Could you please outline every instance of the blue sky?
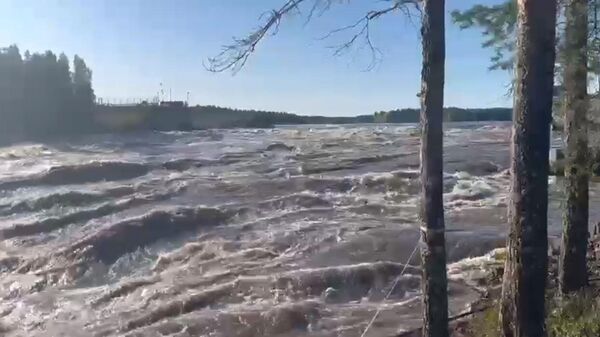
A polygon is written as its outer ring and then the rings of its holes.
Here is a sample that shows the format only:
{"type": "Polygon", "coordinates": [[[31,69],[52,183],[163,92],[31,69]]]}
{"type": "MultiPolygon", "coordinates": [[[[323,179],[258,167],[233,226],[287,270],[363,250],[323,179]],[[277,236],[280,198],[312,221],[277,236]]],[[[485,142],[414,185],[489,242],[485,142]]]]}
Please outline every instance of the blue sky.
{"type": "MultiPolygon", "coordinates": [[[[283,0],[0,0],[0,47],[15,43],[23,50],[64,52],[71,58],[75,53],[83,57],[94,72],[94,86],[97,96],[114,100],[154,96],[159,90],[159,82],[172,89],[173,99],[185,99],[186,92],[191,91],[191,104],[214,105],[283,111],[314,115],[354,115],[405,107],[419,107],[417,95],[420,85],[421,49],[418,22],[412,22],[399,13],[385,16],[372,26],[373,40],[383,53],[383,57],[374,70],[364,71],[371,59],[365,52],[358,51],[339,57],[334,57],[330,48],[337,40],[320,40],[322,36],[331,30],[354,22],[371,8],[384,5],[380,0],[354,0],[348,5],[340,5],[306,25],[301,17],[292,17],[283,22],[279,34],[269,38],[261,44],[244,69],[234,76],[230,73],[211,74],[202,67],[207,58],[218,53],[220,46],[256,27],[258,17],[266,10],[280,6],[283,0]]],[[[511,100],[504,95],[510,74],[500,71],[488,72],[490,51],[481,49],[481,37],[478,31],[461,31],[447,19],[446,105],[466,107],[510,106],[511,100]]],[[[447,0],[447,11],[467,8],[476,3],[495,4],[502,0],[447,0]]]]}

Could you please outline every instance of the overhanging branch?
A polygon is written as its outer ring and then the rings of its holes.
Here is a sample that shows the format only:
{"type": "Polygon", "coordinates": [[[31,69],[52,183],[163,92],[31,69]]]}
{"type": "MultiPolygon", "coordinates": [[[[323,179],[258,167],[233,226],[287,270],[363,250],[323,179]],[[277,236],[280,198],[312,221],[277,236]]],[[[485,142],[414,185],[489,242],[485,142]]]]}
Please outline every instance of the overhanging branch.
{"type": "Polygon", "coordinates": [[[222,51],[216,56],[208,59],[208,63],[207,70],[214,72],[222,72],[228,70],[236,72],[245,65],[249,57],[254,51],[259,42],[271,31],[272,34],[277,34],[281,20],[283,16],[290,13],[295,10],[299,10],[299,5],[307,0],[288,0],[281,8],[264,13],[259,19],[260,20],[267,16],[266,21],[260,26],[244,38],[233,38],[233,43],[222,47],[222,51]]]}
{"type": "MultiPolygon", "coordinates": [[[[268,35],[274,35],[278,33],[279,26],[284,16],[295,13],[301,14],[301,5],[311,2],[306,0],[287,0],[283,6],[265,13],[260,17],[259,21],[265,20],[259,27],[243,38],[234,38],[232,43],[224,46],[219,54],[208,59],[208,64],[204,67],[211,72],[221,72],[229,70],[235,73],[244,67],[250,56],[255,50],[258,44],[268,35]]],[[[353,24],[329,32],[324,39],[346,31],[352,31],[353,35],[344,43],[333,48],[336,56],[344,53],[359,41],[363,41],[364,45],[368,48],[372,56],[371,68],[376,64],[381,54],[371,40],[370,27],[371,22],[386,14],[396,11],[401,11],[410,18],[410,6],[418,10],[421,0],[383,0],[393,4],[383,9],[370,11],[353,24]]],[[[349,2],[349,0],[312,0],[312,4],[306,16],[306,24],[316,15],[321,15],[331,7],[334,2],[349,2]]]]}
{"type": "Polygon", "coordinates": [[[364,44],[369,50],[372,58],[367,70],[371,70],[378,62],[382,54],[380,50],[376,48],[371,38],[371,23],[375,20],[386,14],[396,11],[402,11],[410,19],[412,16],[409,8],[414,6],[414,9],[420,13],[419,0],[392,0],[393,4],[386,8],[379,10],[374,10],[370,11],[353,24],[330,31],[328,34],[321,38],[323,40],[330,38],[335,35],[348,31],[354,32],[347,41],[339,45],[332,47],[334,56],[339,56],[347,52],[361,40],[364,44]]]}

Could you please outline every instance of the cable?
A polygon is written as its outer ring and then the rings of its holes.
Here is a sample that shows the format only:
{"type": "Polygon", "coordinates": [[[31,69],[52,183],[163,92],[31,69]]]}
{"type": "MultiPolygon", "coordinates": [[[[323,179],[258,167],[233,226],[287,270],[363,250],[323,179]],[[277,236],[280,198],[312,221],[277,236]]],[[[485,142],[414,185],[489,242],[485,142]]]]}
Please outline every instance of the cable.
{"type": "Polygon", "coordinates": [[[365,337],[367,333],[377,318],[381,311],[384,303],[389,297],[392,293],[400,279],[403,275],[407,268],[409,262],[411,261],[419,246],[420,241],[417,242],[414,248],[400,273],[396,278],[390,289],[386,294],[382,302],[377,309],[377,310],[372,318],[361,335],[361,337],[365,337]]]}

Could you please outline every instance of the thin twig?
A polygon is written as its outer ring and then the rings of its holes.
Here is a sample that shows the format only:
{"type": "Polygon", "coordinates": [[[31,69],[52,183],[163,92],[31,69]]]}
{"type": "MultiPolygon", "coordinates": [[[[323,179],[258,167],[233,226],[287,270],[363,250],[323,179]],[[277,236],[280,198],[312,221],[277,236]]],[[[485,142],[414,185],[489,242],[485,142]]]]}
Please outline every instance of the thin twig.
{"type": "MultiPolygon", "coordinates": [[[[229,70],[235,73],[244,67],[250,56],[255,51],[257,46],[266,36],[277,34],[282,19],[287,15],[293,14],[302,15],[301,5],[308,3],[308,0],[287,0],[281,8],[268,11],[259,17],[259,21],[264,21],[260,26],[242,38],[234,38],[232,43],[224,46],[218,55],[208,59],[208,64],[203,64],[207,70],[213,72],[221,72],[229,70]]],[[[361,40],[369,50],[372,57],[369,69],[373,68],[382,55],[381,51],[375,46],[371,39],[370,26],[371,22],[386,14],[399,10],[412,19],[410,12],[411,4],[418,12],[421,0],[382,0],[383,2],[392,3],[389,7],[379,10],[370,11],[353,24],[333,30],[324,38],[349,30],[356,30],[348,41],[334,48],[334,55],[338,56],[350,49],[361,40]]],[[[315,14],[319,16],[331,8],[332,4],[349,2],[349,0],[314,0],[307,13],[305,24],[311,21],[315,14]]]]}
{"type": "Polygon", "coordinates": [[[345,42],[329,48],[334,49],[333,56],[340,56],[348,51],[360,41],[369,49],[372,58],[370,63],[366,70],[372,70],[380,60],[382,53],[374,44],[371,37],[371,23],[375,20],[386,14],[396,11],[402,11],[412,22],[412,17],[409,6],[413,5],[415,9],[420,12],[419,0],[384,0],[384,2],[393,2],[392,6],[379,10],[371,10],[354,23],[346,26],[334,29],[319,39],[323,40],[328,39],[334,36],[347,31],[354,31],[353,35],[345,42]]]}
{"type": "Polygon", "coordinates": [[[223,46],[222,51],[215,57],[208,59],[208,66],[204,65],[206,69],[212,72],[222,72],[226,70],[231,70],[235,73],[245,65],[249,57],[255,50],[259,42],[272,30],[271,34],[276,34],[283,16],[296,10],[300,10],[298,6],[307,0],[288,0],[281,8],[264,13],[259,19],[267,17],[266,22],[253,31],[244,38],[233,38],[233,43],[228,45],[223,46]]]}

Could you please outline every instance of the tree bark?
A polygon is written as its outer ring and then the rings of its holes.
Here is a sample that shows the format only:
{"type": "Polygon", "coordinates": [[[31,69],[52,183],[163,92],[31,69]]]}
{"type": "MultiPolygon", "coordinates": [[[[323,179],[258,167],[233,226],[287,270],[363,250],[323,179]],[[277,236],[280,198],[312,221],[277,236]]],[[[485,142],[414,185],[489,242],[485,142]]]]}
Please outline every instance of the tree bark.
{"type": "Polygon", "coordinates": [[[562,293],[567,293],[579,290],[586,286],[588,278],[586,255],[587,251],[588,233],[589,199],[588,195],[589,185],[588,141],[587,118],[588,105],[587,98],[587,49],[588,27],[588,0],[569,0],[566,6],[565,57],[566,61],[564,78],[565,82],[566,111],[565,118],[566,151],[565,156],[565,175],[566,203],[563,224],[563,232],[559,274],[559,283],[562,293]]]}
{"type": "Polygon", "coordinates": [[[443,113],[445,58],[445,0],[424,0],[423,17],[421,33],[422,37],[423,57],[421,99],[421,164],[422,198],[420,211],[421,225],[421,238],[423,313],[423,337],[448,337],[448,310],[445,235],[443,200],[443,113]]]}
{"type": "Polygon", "coordinates": [[[514,109],[511,151],[511,187],[509,209],[510,232],[507,242],[507,257],[503,282],[500,316],[500,321],[504,337],[542,337],[547,335],[545,327],[545,290],[548,262],[547,251],[548,245],[547,232],[549,127],[551,120],[555,55],[556,0],[518,0],[518,19],[517,50],[514,109]]]}

